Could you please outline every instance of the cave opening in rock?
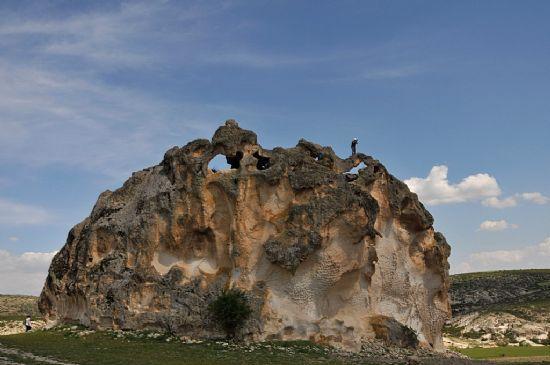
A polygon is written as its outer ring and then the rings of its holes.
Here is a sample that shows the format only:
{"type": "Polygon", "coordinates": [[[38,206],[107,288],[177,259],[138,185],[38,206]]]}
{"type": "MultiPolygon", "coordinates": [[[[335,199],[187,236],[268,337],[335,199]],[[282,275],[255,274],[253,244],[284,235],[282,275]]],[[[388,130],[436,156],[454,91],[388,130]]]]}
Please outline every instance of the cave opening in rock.
{"type": "Polygon", "coordinates": [[[217,155],[210,160],[208,164],[208,168],[214,173],[220,172],[222,171],[226,171],[230,169],[238,169],[240,166],[240,162],[244,156],[243,151],[237,151],[235,155],[231,156],[227,156],[222,154],[217,155]]]}
{"type": "Polygon", "coordinates": [[[240,161],[241,161],[244,155],[242,151],[237,151],[235,155],[233,156],[226,156],[226,160],[228,164],[229,164],[231,169],[239,169],[240,165],[240,161]]]}
{"type": "Polygon", "coordinates": [[[359,165],[353,168],[348,171],[343,173],[344,176],[347,182],[351,182],[357,180],[359,176],[358,174],[360,170],[366,167],[366,166],[362,161],[359,165]]]}
{"type": "Polygon", "coordinates": [[[225,170],[226,171],[230,169],[227,165],[226,157],[225,156],[220,154],[221,155],[217,155],[209,161],[208,165],[208,169],[215,173],[225,170]]]}
{"type": "Polygon", "coordinates": [[[261,156],[258,151],[257,151],[253,153],[253,157],[254,157],[258,160],[256,166],[258,170],[265,170],[269,168],[270,166],[270,159],[269,157],[261,156]]]}
{"type": "Polygon", "coordinates": [[[362,169],[366,167],[366,166],[363,161],[357,166],[348,171],[351,174],[357,174],[361,168],[362,169]]]}

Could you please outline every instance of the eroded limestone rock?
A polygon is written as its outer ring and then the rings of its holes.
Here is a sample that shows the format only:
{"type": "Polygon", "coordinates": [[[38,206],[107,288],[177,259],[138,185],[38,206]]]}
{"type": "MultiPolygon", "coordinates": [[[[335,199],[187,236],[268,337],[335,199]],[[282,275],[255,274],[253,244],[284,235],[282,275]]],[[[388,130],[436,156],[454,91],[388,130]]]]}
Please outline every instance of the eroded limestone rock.
{"type": "Polygon", "coordinates": [[[215,337],[221,334],[206,308],[223,289],[234,286],[246,291],[255,312],[240,334],[253,340],[274,339],[309,339],[358,350],[362,340],[373,339],[382,327],[388,338],[400,337],[391,330],[408,327],[417,333],[420,345],[442,348],[441,328],[450,313],[447,291],[449,246],[442,235],[434,231],[432,217],[406,185],[390,174],[380,162],[361,153],[342,160],[330,149],[301,139],[295,148],[263,149],[257,142],[257,134],[241,128],[231,119],[216,131],[212,140],[200,139],[169,150],[160,164],[135,173],[118,190],[101,194],[90,216],[71,230],[65,245],[53,260],[40,301],[40,307],[50,320],[79,322],[94,328],[167,330],[182,335],[201,337],[215,337]],[[208,169],[208,163],[218,154],[225,155],[234,168],[217,172],[208,169]],[[366,166],[350,178],[349,170],[362,162],[366,166]]]}

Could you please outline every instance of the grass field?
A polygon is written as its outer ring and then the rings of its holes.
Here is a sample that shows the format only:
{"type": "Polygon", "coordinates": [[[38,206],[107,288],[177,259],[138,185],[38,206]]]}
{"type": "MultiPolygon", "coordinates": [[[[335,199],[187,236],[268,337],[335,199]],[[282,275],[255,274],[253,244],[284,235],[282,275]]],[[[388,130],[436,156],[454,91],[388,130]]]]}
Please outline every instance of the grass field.
{"type": "MultiPolygon", "coordinates": [[[[239,364],[262,365],[271,364],[278,365],[314,364],[339,365],[345,363],[334,358],[324,348],[308,342],[276,342],[258,345],[246,348],[229,345],[222,342],[210,342],[198,344],[183,344],[179,342],[168,342],[162,337],[156,340],[150,339],[137,339],[117,338],[113,335],[108,333],[95,333],[82,337],[61,331],[38,331],[33,333],[0,337],[0,344],[4,346],[30,352],[36,355],[53,357],[62,361],[73,362],[84,365],[124,365],[128,364],[137,365],[173,365],[177,364],[196,365],[233,365],[239,364]]],[[[33,364],[32,360],[25,359],[23,363],[21,356],[11,355],[12,360],[26,364],[33,364]]]]}
{"type": "MultiPolygon", "coordinates": [[[[19,364],[32,365],[44,364],[40,359],[29,357],[27,353],[81,365],[130,365],[174,365],[178,364],[193,365],[235,365],[239,364],[256,365],[333,365],[356,364],[369,365],[366,362],[351,358],[347,361],[336,357],[326,348],[306,341],[261,343],[250,346],[238,346],[223,342],[206,342],[198,344],[184,344],[180,342],[167,342],[165,337],[161,336],[155,339],[134,337],[130,338],[126,337],[118,338],[115,332],[95,332],[82,337],[74,332],[58,330],[49,330],[25,334],[0,337],[0,360],[3,358],[19,364]],[[16,349],[20,352],[8,353],[2,352],[2,348],[16,349]]],[[[550,363],[550,347],[512,347],[463,349],[459,351],[474,359],[485,359],[504,360],[508,363],[550,363]]]]}
{"type": "Polygon", "coordinates": [[[550,361],[550,346],[539,347],[519,346],[505,346],[507,347],[485,348],[478,348],[458,349],[461,353],[475,359],[487,359],[505,357],[535,357],[544,356],[549,357],[548,361],[550,361]]]}

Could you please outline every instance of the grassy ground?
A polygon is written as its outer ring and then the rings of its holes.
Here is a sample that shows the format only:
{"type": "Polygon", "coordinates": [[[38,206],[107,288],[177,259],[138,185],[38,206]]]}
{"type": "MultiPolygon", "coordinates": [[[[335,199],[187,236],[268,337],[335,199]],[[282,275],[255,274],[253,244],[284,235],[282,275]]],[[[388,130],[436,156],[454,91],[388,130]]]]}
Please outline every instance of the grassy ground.
{"type": "Polygon", "coordinates": [[[108,333],[95,333],[81,337],[58,331],[39,331],[29,334],[0,337],[0,344],[11,348],[15,348],[42,356],[49,356],[67,362],[73,362],[84,365],[120,365],[124,364],[141,365],[154,365],[158,364],[167,365],[183,364],[190,365],[228,365],[239,364],[260,365],[272,364],[276,365],[299,364],[330,364],[339,365],[344,363],[334,358],[321,347],[305,342],[280,343],[276,342],[246,349],[228,346],[221,343],[212,342],[197,344],[187,344],[168,342],[162,338],[156,340],[148,339],[137,339],[117,338],[108,333]]]}
{"type": "MultiPolygon", "coordinates": [[[[0,348],[17,349],[21,352],[8,354],[0,352],[0,365],[3,357],[19,364],[32,365],[40,365],[45,364],[38,358],[29,358],[25,352],[62,361],[84,365],[100,364],[105,365],[160,365],[235,365],[239,364],[256,365],[341,365],[353,363],[367,365],[364,361],[346,361],[335,358],[333,354],[325,348],[305,341],[293,342],[275,342],[259,344],[247,347],[236,346],[222,342],[208,342],[197,344],[184,344],[180,342],[166,342],[166,338],[162,336],[156,339],[132,337],[117,338],[116,333],[98,332],[83,336],[70,332],[59,330],[49,330],[25,334],[0,337],[0,348]]],[[[476,348],[459,350],[464,354],[474,359],[490,359],[506,361],[508,363],[527,363],[550,364],[550,347],[524,347],[476,348]]]]}
{"type": "Polygon", "coordinates": [[[538,357],[542,356],[549,357],[547,361],[550,361],[550,346],[539,347],[517,346],[505,346],[507,347],[485,348],[478,348],[458,349],[461,353],[475,359],[487,359],[503,357],[538,357]]]}

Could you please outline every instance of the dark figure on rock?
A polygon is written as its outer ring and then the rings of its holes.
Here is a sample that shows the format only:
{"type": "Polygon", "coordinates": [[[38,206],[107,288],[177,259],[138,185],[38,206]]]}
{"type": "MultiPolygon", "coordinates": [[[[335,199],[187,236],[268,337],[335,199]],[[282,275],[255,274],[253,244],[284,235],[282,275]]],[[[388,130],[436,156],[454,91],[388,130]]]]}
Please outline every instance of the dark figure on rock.
{"type": "Polygon", "coordinates": [[[356,148],[358,143],[358,139],[356,138],[354,138],[351,143],[351,145],[352,155],[356,155],[356,148]]]}

